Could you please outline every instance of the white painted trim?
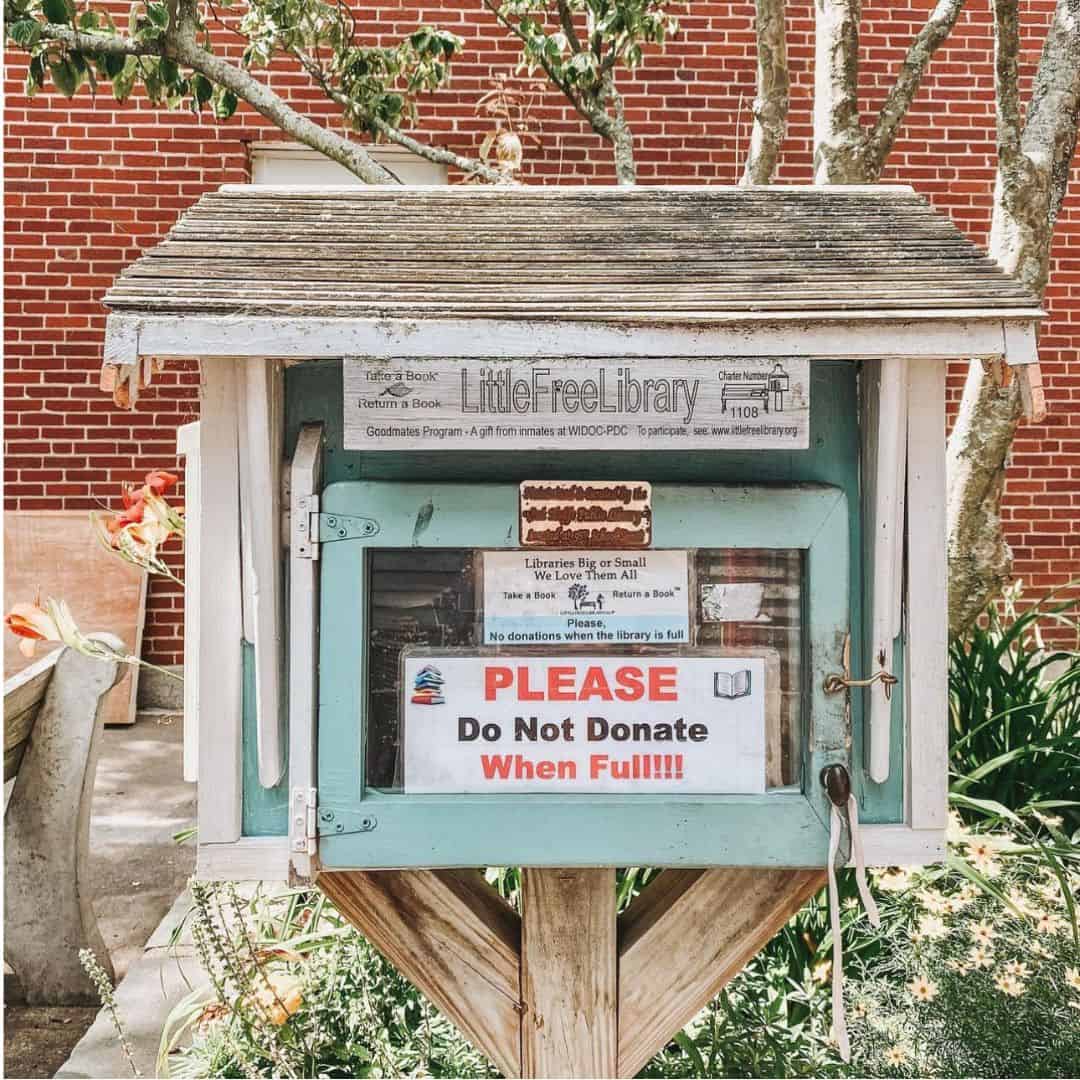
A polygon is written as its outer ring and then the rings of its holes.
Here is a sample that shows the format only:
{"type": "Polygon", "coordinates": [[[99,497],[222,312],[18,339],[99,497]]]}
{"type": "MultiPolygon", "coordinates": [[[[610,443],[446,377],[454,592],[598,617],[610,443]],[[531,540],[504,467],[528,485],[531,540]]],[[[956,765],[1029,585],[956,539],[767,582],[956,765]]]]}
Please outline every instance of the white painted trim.
{"type": "MultiPolygon", "coordinates": [[[[869,613],[870,640],[865,672],[856,673],[858,677],[868,677],[892,667],[894,640],[900,634],[903,516],[907,431],[907,359],[892,357],[864,366],[865,383],[863,412],[865,545],[867,554],[866,577],[871,586],[869,613]]],[[[878,682],[862,690],[866,717],[865,766],[872,781],[882,783],[889,777],[892,705],[883,685],[878,682]]]]}
{"type": "Polygon", "coordinates": [[[938,828],[915,829],[904,825],[865,825],[861,827],[866,864],[870,866],[926,865],[941,862],[946,855],[945,830],[938,828]]]}
{"type": "Polygon", "coordinates": [[[885,311],[854,319],[849,313],[739,313],[727,319],[703,319],[693,324],[656,324],[655,319],[614,323],[575,321],[525,321],[486,319],[383,319],[258,316],[111,316],[106,334],[123,332],[124,319],[137,322],[139,354],[160,357],[278,357],[286,359],[319,359],[350,355],[391,358],[412,357],[687,356],[777,356],[860,359],[902,356],[913,358],[995,358],[1003,355],[1007,327],[1029,324],[1042,312],[1010,312],[1006,319],[998,309],[965,312],[885,311]]]}
{"type": "Polygon", "coordinates": [[[288,843],[285,837],[242,838],[232,843],[200,843],[198,850],[196,876],[199,881],[288,881],[288,864],[289,860],[288,843]]]}
{"type": "Polygon", "coordinates": [[[183,775],[186,782],[198,781],[198,710],[199,662],[198,649],[200,617],[200,521],[200,487],[199,422],[193,422],[177,428],[177,454],[185,458],[185,522],[184,567],[185,581],[193,584],[184,591],[184,695],[183,732],[183,775]]]}
{"type": "Polygon", "coordinates": [[[200,462],[200,547],[198,647],[199,782],[198,789],[199,844],[230,842],[240,838],[242,814],[242,705],[240,541],[237,427],[237,365],[232,360],[208,359],[201,363],[200,462]]]}
{"type": "MultiPolygon", "coordinates": [[[[308,792],[317,786],[318,642],[319,614],[319,563],[316,558],[300,557],[301,544],[306,541],[310,549],[311,536],[300,528],[302,514],[307,514],[311,504],[304,501],[320,494],[322,485],[322,452],[323,430],[321,424],[306,424],[301,428],[290,469],[290,592],[289,615],[289,811],[292,821],[299,814],[306,814],[308,792]]],[[[290,847],[290,866],[297,876],[309,879],[313,871],[313,860],[305,845],[304,851],[290,847]]]]}
{"type": "Polygon", "coordinates": [[[283,447],[283,390],[280,363],[252,356],[239,363],[239,453],[244,637],[254,646],[258,773],[261,786],[271,789],[280,781],[285,767],[284,656],[284,593],[281,529],[281,474],[283,447]]]}
{"type": "Polygon", "coordinates": [[[1003,325],[1005,344],[1003,353],[1006,361],[1011,367],[1039,363],[1036,327],[1033,323],[1009,322],[1003,325]]]}
{"type": "Polygon", "coordinates": [[[948,671],[945,440],[945,361],[914,365],[909,369],[908,444],[908,489],[907,538],[908,560],[906,608],[907,622],[905,675],[907,711],[906,745],[908,822],[914,829],[943,828],[947,825],[948,719],[948,671]]]}
{"type": "MultiPolygon", "coordinates": [[[[543,186],[541,194],[549,198],[590,196],[605,192],[616,192],[622,198],[654,199],[674,191],[681,195],[697,193],[717,194],[726,192],[743,194],[748,190],[746,186],[702,184],[663,187],[651,186],[630,187],[613,184],[557,184],[543,186]]],[[[505,188],[459,185],[444,187],[440,185],[416,185],[419,190],[449,192],[456,198],[471,199],[488,197],[505,198],[505,188]]],[[[880,195],[899,192],[914,192],[910,184],[874,184],[829,185],[829,193],[847,192],[880,195]]],[[[299,191],[318,194],[355,193],[355,185],[315,185],[305,186],[281,185],[276,188],[286,195],[299,191]]],[[[758,186],[770,194],[801,194],[820,198],[822,190],[820,185],[785,185],[758,186]]],[[[223,193],[265,196],[267,192],[275,191],[275,187],[249,184],[223,184],[218,190],[223,193]]],[[[401,198],[401,188],[366,187],[364,196],[367,200],[374,190],[390,198],[401,198]]],[[[263,147],[277,145],[272,143],[256,143],[263,147]]],[[[529,194],[537,194],[535,187],[529,194]]]]}

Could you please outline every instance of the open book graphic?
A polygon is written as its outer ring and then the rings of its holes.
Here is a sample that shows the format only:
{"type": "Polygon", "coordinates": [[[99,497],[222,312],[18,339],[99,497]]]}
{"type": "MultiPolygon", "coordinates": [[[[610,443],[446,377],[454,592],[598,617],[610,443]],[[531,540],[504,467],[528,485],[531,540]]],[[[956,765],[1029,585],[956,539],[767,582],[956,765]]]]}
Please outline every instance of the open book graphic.
{"type": "Polygon", "coordinates": [[[714,672],[714,696],[719,698],[732,699],[748,696],[751,691],[751,672],[748,668],[733,672],[714,672]]]}

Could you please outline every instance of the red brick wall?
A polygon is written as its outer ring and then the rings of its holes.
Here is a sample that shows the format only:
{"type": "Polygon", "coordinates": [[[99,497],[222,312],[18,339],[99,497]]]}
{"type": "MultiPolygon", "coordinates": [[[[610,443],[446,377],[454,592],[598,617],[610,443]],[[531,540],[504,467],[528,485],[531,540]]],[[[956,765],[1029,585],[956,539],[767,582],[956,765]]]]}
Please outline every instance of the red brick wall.
{"type": "MultiPolygon", "coordinates": [[[[248,178],[247,144],[276,136],[266,123],[243,108],[228,124],[154,108],[140,98],[118,106],[104,89],[94,100],[84,88],[72,103],[48,91],[27,102],[22,90],[24,62],[14,55],[6,74],[6,507],[11,508],[83,508],[114,499],[122,483],[135,481],[151,467],[175,464],[175,427],[197,416],[196,372],[174,366],[158,378],[133,415],[119,410],[96,387],[105,318],[98,298],[119,270],[155,241],[203,191],[248,178]]],[[[626,86],[628,116],[638,138],[639,177],[643,183],[733,183],[739,176],[754,89],[753,4],[693,3],[681,19],[682,32],[626,86]]],[[[1006,516],[1019,574],[1035,596],[1080,576],[1080,366],[1074,358],[1080,336],[1080,199],[1074,190],[1060,218],[1047,303],[1051,314],[1040,343],[1051,416],[1045,424],[1024,428],[1016,444],[1006,494],[1006,516]]],[[[911,183],[977,241],[985,242],[990,215],[994,145],[992,48],[988,0],[970,0],[950,40],[936,57],[882,179],[911,183]]],[[[420,8],[393,1],[361,7],[362,23],[393,39],[422,22],[436,22],[468,39],[451,86],[421,103],[420,129],[464,153],[474,153],[490,123],[475,114],[475,102],[496,73],[511,73],[517,50],[474,0],[420,8]]],[[[532,113],[542,146],[529,149],[525,179],[532,182],[611,182],[610,152],[555,93],[546,93],[532,113]]],[[[933,4],[931,0],[876,0],[865,4],[863,95],[867,115],[882,102],[912,36],[933,4]]],[[[810,177],[813,29],[811,4],[792,1],[789,43],[793,82],[790,133],[778,174],[782,182],[806,182],[810,177]]],[[[156,662],[177,662],[181,653],[180,598],[168,582],[156,579],[151,590],[145,652],[156,662]]],[[[1029,81],[1054,2],[1024,3],[1025,77],[1029,81]]],[[[330,108],[301,78],[282,68],[273,84],[318,114],[332,115],[330,108]]],[[[960,367],[950,376],[950,396],[955,402],[965,375],[960,367]]],[[[222,35],[221,48],[236,51],[235,43],[222,35]]]]}

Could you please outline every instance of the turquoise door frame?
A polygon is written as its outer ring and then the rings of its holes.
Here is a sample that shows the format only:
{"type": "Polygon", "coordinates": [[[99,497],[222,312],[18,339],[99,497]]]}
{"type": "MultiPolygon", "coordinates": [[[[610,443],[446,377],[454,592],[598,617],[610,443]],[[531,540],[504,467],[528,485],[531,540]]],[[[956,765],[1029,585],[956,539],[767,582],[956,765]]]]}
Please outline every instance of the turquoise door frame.
{"type": "Polygon", "coordinates": [[[802,791],[785,790],[758,796],[408,795],[364,787],[364,718],[367,662],[366,555],[369,548],[513,548],[518,546],[518,485],[349,481],[331,484],[323,493],[322,513],[372,521],[376,530],[348,529],[349,539],[326,527],[321,555],[319,754],[319,859],[325,869],[496,865],[819,866],[826,862],[829,806],[817,778],[823,765],[836,761],[852,768],[850,719],[843,695],[824,694],[825,675],[842,669],[843,644],[848,633],[850,520],[844,491],[826,485],[778,486],[656,485],[653,492],[654,548],[732,547],[806,549],[806,670],[802,791]]]}

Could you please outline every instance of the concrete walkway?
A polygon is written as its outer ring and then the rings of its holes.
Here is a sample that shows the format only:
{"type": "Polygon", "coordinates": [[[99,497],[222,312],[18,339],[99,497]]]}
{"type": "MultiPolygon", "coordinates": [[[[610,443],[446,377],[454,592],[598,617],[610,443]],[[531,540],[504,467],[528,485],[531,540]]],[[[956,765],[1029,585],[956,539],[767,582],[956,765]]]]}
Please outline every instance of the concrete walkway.
{"type": "MultiPolygon", "coordinates": [[[[194,867],[194,844],[176,845],[171,835],[193,824],[195,812],[195,786],[182,781],[182,725],[178,714],[143,713],[134,727],[106,729],[96,777],[90,844],[90,877],[94,884],[94,907],[118,980],[143,956],[144,947],[184,889],[194,867]]],[[[4,1073],[11,1077],[39,1078],[53,1076],[98,1012],[93,1008],[27,1008],[11,1004],[5,1007],[4,1073]]],[[[131,1074],[121,1058],[118,1064],[96,1074],[101,1077],[120,1077],[131,1074]]],[[[195,963],[188,963],[189,977],[197,971],[195,963]]],[[[161,1001],[161,987],[154,988],[161,1001]]]]}
{"type": "MultiPolygon", "coordinates": [[[[153,934],[138,958],[134,960],[116,991],[117,1010],[133,1053],[135,1066],[143,1077],[157,1076],[156,1062],[163,1026],[170,1010],[195,988],[204,986],[206,981],[196,957],[189,934],[183,932],[183,923],[192,903],[186,890],[178,899],[153,934]],[[174,932],[178,929],[180,940],[173,943],[174,932]]],[[[113,1078],[132,1076],[132,1067],[122,1052],[112,1020],[103,1009],[55,1076],[63,1078],[113,1078]]]]}

